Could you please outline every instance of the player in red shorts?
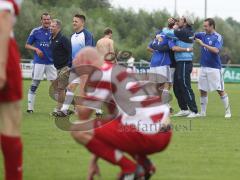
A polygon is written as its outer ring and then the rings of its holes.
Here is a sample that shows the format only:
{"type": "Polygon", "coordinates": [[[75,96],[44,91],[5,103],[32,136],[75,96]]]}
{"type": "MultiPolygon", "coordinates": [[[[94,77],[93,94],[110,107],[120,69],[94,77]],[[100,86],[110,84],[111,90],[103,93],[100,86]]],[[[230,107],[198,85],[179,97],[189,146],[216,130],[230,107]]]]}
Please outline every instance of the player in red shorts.
{"type": "Polygon", "coordinates": [[[5,171],[5,180],[22,180],[22,145],[20,133],[21,111],[20,104],[19,102],[22,98],[22,82],[20,66],[20,57],[17,45],[15,40],[13,36],[13,27],[15,15],[17,15],[19,11],[20,7],[20,0],[0,0],[0,66],[0,144],[4,159],[5,171]]]}
{"type": "Polygon", "coordinates": [[[88,177],[89,180],[93,179],[95,175],[99,174],[99,170],[96,159],[101,158],[121,168],[121,172],[119,179],[123,180],[144,179],[149,179],[155,170],[155,168],[147,156],[164,150],[168,145],[172,135],[169,117],[169,110],[168,106],[163,104],[157,95],[156,88],[150,88],[150,85],[142,87],[136,79],[126,72],[126,68],[121,67],[110,62],[101,63],[100,57],[95,49],[89,47],[82,50],[73,62],[75,68],[75,72],[80,73],[89,71],[91,75],[89,78],[87,88],[90,87],[91,91],[87,91],[85,99],[81,104],[86,107],[80,112],[79,117],[82,120],[87,120],[89,121],[81,121],[77,124],[73,125],[71,133],[74,139],[79,143],[86,147],[94,156],[91,162],[88,177]],[[94,108],[98,108],[104,103],[110,104],[113,100],[112,106],[116,105],[116,110],[106,122],[102,119],[90,120],[91,114],[94,108]],[[100,68],[101,75],[99,76],[97,71],[87,70],[91,67],[100,68]],[[131,155],[135,160],[134,161],[125,156],[124,153],[131,155]],[[89,123],[92,122],[92,129],[89,123]]]}

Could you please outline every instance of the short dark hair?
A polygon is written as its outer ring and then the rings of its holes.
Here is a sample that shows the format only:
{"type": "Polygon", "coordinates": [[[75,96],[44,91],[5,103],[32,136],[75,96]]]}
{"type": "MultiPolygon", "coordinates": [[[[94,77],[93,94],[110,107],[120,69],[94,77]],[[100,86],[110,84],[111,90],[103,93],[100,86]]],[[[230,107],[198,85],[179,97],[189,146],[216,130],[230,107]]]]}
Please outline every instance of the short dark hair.
{"type": "Polygon", "coordinates": [[[168,28],[172,29],[176,22],[178,22],[178,20],[176,18],[172,17],[171,17],[174,21],[174,23],[170,24],[172,23],[168,24],[168,28]]]}
{"type": "Polygon", "coordinates": [[[78,18],[84,21],[85,22],[86,21],[86,17],[83,15],[79,14],[75,14],[74,17],[78,18]]]}
{"type": "Polygon", "coordinates": [[[107,28],[104,30],[104,35],[108,35],[113,33],[112,30],[113,29],[107,28]]]}
{"type": "Polygon", "coordinates": [[[51,17],[49,13],[47,12],[45,12],[41,14],[41,21],[43,17],[44,16],[50,16],[51,17]]]}
{"type": "Polygon", "coordinates": [[[216,25],[214,19],[210,18],[208,18],[204,20],[204,22],[208,22],[210,26],[213,26],[215,30],[216,25]]]}

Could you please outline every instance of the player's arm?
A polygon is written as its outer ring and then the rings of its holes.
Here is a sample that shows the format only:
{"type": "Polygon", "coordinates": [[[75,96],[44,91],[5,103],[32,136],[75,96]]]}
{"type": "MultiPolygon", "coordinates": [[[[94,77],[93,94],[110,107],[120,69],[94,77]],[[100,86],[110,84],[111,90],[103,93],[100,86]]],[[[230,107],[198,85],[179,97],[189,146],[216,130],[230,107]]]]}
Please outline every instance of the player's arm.
{"type": "Polygon", "coordinates": [[[215,43],[215,46],[210,46],[206,44],[200,39],[197,39],[196,37],[195,42],[196,42],[201,46],[206,48],[207,49],[211,52],[217,54],[219,53],[221,48],[222,48],[222,43],[218,41],[215,43]]]}
{"type": "Polygon", "coordinates": [[[166,45],[160,45],[162,44],[155,46],[154,45],[154,50],[160,51],[161,52],[165,52],[170,50],[169,46],[165,44],[166,45]]]}
{"type": "Polygon", "coordinates": [[[71,51],[72,53],[71,43],[69,39],[65,37],[63,39],[63,46],[64,48],[70,56],[69,58],[71,58],[71,51]]]}
{"type": "Polygon", "coordinates": [[[194,34],[194,38],[197,39],[201,39],[202,41],[203,36],[203,32],[198,32],[194,34]]]}
{"type": "Polygon", "coordinates": [[[192,52],[193,50],[193,48],[184,48],[177,46],[173,46],[172,49],[173,51],[178,52],[192,52]]]}
{"type": "Polygon", "coordinates": [[[148,51],[152,53],[156,50],[161,52],[165,52],[170,50],[169,46],[165,44],[166,45],[163,45],[153,46],[152,41],[147,48],[147,52],[148,51]]]}
{"type": "Polygon", "coordinates": [[[29,50],[31,50],[35,52],[36,52],[36,53],[41,59],[44,55],[43,52],[39,49],[33,46],[33,45],[35,41],[34,31],[33,29],[29,36],[26,45],[25,43],[25,48],[29,50]]]}
{"type": "Polygon", "coordinates": [[[0,48],[1,46],[0,51],[0,89],[2,89],[3,88],[6,81],[6,67],[8,52],[8,46],[10,35],[12,29],[13,23],[13,17],[9,10],[1,10],[0,8],[0,48]]]}
{"type": "Polygon", "coordinates": [[[147,48],[147,52],[148,51],[152,53],[154,52],[153,45],[152,46],[153,41],[151,41],[148,46],[147,48]]]}
{"type": "Polygon", "coordinates": [[[193,48],[184,48],[177,46],[175,42],[173,40],[169,40],[168,43],[169,48],[173,50],[171,51],[180,52],[192,52],[193,50],[193,48]]]}
{"type": "Polygon", "coordinates": [[[88,180],[93,180],[95,175],[100,176],[100,170],[98,166],[97,162],[99,158],[95,155],[94,154],[90,162],[88,173],[88,180]]]}
{"type": "Polygon", "coordinates": [[[115,52],[114,47],[114,41],[112,40],[110,40],[109,47],[109,52],[113,52],[114,53],[115,52]]]}
{"type": "Polygon", "coordinates": [[[175,32],[174,29],[164,28],[163,27],[162,33],[168,37],[169,38],[176,40],[178,39],[176,35],[175,36],[175,32]]]}

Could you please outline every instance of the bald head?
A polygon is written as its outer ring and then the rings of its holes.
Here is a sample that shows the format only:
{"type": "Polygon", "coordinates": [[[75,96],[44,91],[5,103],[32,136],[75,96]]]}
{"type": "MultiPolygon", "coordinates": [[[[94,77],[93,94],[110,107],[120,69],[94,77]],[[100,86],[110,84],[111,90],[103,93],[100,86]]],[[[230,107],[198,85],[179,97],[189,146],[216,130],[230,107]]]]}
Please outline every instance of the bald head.
{"type": "Polygon", "coordinates": [[[77,67],[83,65],[92,65],[98,67],[100,67],[101,66],[103,62],[101,60],[100,55],[99,55],[97,50],[95,48],[91,47],[86,47],[84,48],[78,53],[76,57],[73,61],[74,68],[75,67],[77,67]]]}

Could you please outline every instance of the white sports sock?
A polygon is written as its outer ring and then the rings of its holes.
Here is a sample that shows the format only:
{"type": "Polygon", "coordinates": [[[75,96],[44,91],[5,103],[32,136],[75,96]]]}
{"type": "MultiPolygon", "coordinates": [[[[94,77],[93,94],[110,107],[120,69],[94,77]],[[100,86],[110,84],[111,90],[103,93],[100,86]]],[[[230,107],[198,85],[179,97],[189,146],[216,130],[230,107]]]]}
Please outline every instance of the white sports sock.
{"type": "Polygon", "coordinates": [[[74,97],[74,93],[70,91],[67,91],[66,94],[65,100],[61,109],[61,111],[65,111],[68,110],[72,102],[74,97]]]}
{"type": "Polygon", "coordinates": [[[204,97],[200,97],[201,109],[201,113],[206,114],[207,107],[208,101],[208,96],[202,96],[204,97]]]}
{"type": "Polygon", "coordinates": [[[230,113],[230,107],[228,95],[227,94],[223,96],[222,95],[221,99],[224,105],[225,111],[229,113],[230,113]]]}
{"type": "Polygon", "coordinates": [[[28,110],[34,110],[35,98],[36,94],[29,92],[28,95],[28,110]]]}
{"type": "Polygon", "coordinates": [[[169,104],[170,98],[170,94],[168,90],[164,89],[162,92],[161,99],[162,103],[165,104],[169,104]]]}
{"type": "Polygon", "coordinates": [[[56,93],[54,95],[55,100],[58,102],[58,99],[59,95],[60,94],[56,93]]]}
{"type": "Polygon", "coordinates": [[[104,112],[100,109],[96,109],[96,113],[102,114],[104,112]]]}

